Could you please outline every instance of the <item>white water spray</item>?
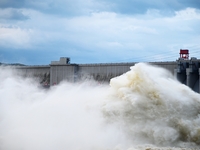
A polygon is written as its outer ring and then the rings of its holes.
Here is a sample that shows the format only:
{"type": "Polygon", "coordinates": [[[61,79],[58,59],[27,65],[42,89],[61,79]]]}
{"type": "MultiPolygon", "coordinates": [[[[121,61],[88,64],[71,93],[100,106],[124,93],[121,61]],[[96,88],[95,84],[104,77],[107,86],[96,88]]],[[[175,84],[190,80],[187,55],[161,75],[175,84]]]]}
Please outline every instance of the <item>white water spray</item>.
{"type": "Polygon", "coordinates": [[[197,148],[200,144],[200,95],[194,92],[184,85],[175,80],[171,74],[163,69],[154,67],[143,63],[139,63],[132,67],[130,71],[118,77],[112,79],[110,85],[99,85],[93,82],[88,82],[72,84],[65,82],[48,90],[41,89],[31,79],[23,79],[18,76],[14,76],[10,69],[0,69],[0,131],[0,150],[53,150],[57,149],[62,150],[66,149],[73,150],[112,150],[127,149],[131,150],[162,149],[177,149],[172,147],[187,148],[197,148]]]}

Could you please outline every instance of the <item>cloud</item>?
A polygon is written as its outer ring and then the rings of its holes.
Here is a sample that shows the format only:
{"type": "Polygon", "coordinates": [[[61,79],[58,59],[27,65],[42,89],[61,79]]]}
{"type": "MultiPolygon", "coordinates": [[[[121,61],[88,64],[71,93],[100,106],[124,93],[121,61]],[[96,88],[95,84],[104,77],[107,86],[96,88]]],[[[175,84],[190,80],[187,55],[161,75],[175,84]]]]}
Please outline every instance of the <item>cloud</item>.
{"type": "Polygon", "coordinates": [[[36,0],[32,1],[28,0],[18,0],[16,3],[16,0],[2,0],[0,3],[0,8],[14,8],[33,9],[47,14],[51,14],[68,17],[75,16],[85,15],[89,15],[90,13],[99,12],[113,12],[123,14],[130,14],[128,15],[137,14],[145,14],[148,9],[156,9],[163,13],[163,15],[174,15],[173,11],[178,11],[186,8],[189,7],[200,9],[200,2],[197,0],[168,0],[164,1],[156,0],[149,1],[143,0],[128,0],[125,2],[122,0],[83,0],[73,0],[75,1],[67,0],[59,0],[55,1],[43,0],[44,1],[36,0]]]}
{"type": "Polygon", "coordinates": [[[1,27],[0,30],[0,45],[6,47],[11,47],[24,48],[28,48],[30,43],[30,38],[29,33],[30,35],[32,31],[30,30],[24,30],[20,28],[15,28],[1,27]]]}
{"type": "Polygon", "coordinates": [[[56,60],[61,56],[65,56],[72,57],[72,61],[78,63],[83,62],[99,62],[134,61],[151,61],[152,55],[160,53],[158,57],[152,58],[167,58],[162,52],[168,52],[171,60],[175,60],[178,56],[178,52],[180,48],[186,48],[194,45],[198,45],[199,37],[200,12],[198,6],[188,7],[199,3],[197,1],[191,0],[191,4],[190,2],[183,0],[182,4],[180,0],[158,1],[154,0],[150,2],[142,0],[136,0],[124,2],[120,0],[114,1],[110,0],[106,1],[92,0],[88,0],[84,1],[80,0],[70,1],[71,0],[63,1],[64,0],[52,1],[47,0],[41,1],[38,0],[34,1],[24,0],[19,1],[20,5],[11,0],[0,2],[0,16],[1,20],[0,25],[0,47],[6,49],[32,51],[43,54],[48,54],[51,59],[50,53],[55,53],[53,59],[56,60]],[[175,50],[177,54],[171,53],[175,50]]]}
{"type": "Polygon", "coordinates": [[[125,2],[122,0],[106,0],[108,6],[109,4],[111,11],[113,11],[117,13],[133,15],[131,14],[145,14],[148,9],[156,9],[160,11],[164,15],[174,15],[173,11],[178,11],[184,9],[188,7],[191,7],[199,9],[200,7],[200,2],[197,0],[190,0],[192,1],[184,0],[164,0],[166,1],[154,0],[149,1],[143,0],[128,0],[125,2]]]}
{"type": "Polygon", "coordinates": [[[200,10],[199,10],[192,8],[186,8],[185,10],[177,11],[175,12],[176,16],[177,19],[182,20],[193,20],[198,19],[196,20],[200,19],[199,13],[200,15],[200,10]]]}
{"type": "Polygon", "coordinates": [[[18,1],[14,0],[1,0],[0,3],[0,8],[23,8],[25,5],[25,0],[16,0],[18,1]]]}
{"type": "MultiPolygon", "coordinates": [[[[6,47],[15,47],[19,48],[33,49],[43,51],[53,51],[57,50],[57,55],[66,55],[72,57],[86,58],[87,56],[94,57],[94,61],[102,62],[102,58],[97,59],[98,56],[109,56],[118,60],[125,60],[131,58],[139,60],[145,59],[141,55],[152,55],[152,51],[158,52],[161,48],[164,51],[169,51],[173,46],[173,50],[178,51],[181,46],[185,43],[191,44],[194,43],[193,39],[195,38],[199,39],[199,36],[194,37],[195,33],[198,28],[195,24],[198,24],[200,15],[199,11],[193,8],[187,8],[187,9],[175,12],[175,16],[162,16],[159,10],[151,9],[147,10],[146,14],[130,16],[118,14],[113,12],[105,12],[93,13],[88,16],[78,16],[71,18],[61,18],[36,11],[35,10],[23,9],[25,15],[29,14],[30,18],[22,26],[20,23],[16,23],[17,28],[1,28],[1,34],[0,36],[1,40],[0,45],[4,45],[6,47]]],[[[109,58],[105,58],[104,62],[109,61],[109,58]]]]}
{"type": "Polygon", "coordinates": [[[106,11],[108,8],[105,2],[103,2],[96,0],[72,0],[74,1],[68,0],[59,0],[55,1],[43,0],[44,1],[38,0],[31,1],[29,0],[18,0],[20,1],[16,3],[16,1],[14,0],[4,0],[0,2],[0,8],[16,8],[27,9],[31,9],[47,14],[58,15],[56,16],[70,17],[80,15],[87,15],[91,13],[92,12],[106,11]]]}
{"type": "Polygon", "coordinates": [[[19,9],[8,8],[6,9],[0,9],[0,20],[25,20],[29,19],[29,17],[23,14],[23,11],[19,9]]]}

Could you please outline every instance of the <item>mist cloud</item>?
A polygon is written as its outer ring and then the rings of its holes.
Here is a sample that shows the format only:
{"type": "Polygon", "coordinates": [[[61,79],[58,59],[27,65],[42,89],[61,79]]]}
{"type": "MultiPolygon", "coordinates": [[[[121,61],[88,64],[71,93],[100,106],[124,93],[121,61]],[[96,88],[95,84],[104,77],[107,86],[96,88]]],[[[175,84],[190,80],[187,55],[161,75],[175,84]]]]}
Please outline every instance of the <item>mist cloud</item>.
{"type": "Polygon", "coordinates": [[[70,150],[83,149],[93,150],[100,149],[127,149],[142,150],[147,148],[156,149],[163,147],[170,149],[177,150],[173,147],[188,148],[197,148],[199,145],[199,134],[198,130],[200,125],[199,113],[200,103],[199,94],[194,92],[189,88],[175,80],[171,73],[166,70],[140,63],[132,67],[130,71],[118,77],[111,79],[110,85],[102,85],[96,82],[92,81],[77,83],[69,83],[65,81],[58,85],[52,87],[48,90],[41,88],[36,80],[27,78],[22,78],[21,75],[13,70],[1,67],[0,80],[0,149],[5,150],[17,149],[41,150],[70,149],[70,150]]]}

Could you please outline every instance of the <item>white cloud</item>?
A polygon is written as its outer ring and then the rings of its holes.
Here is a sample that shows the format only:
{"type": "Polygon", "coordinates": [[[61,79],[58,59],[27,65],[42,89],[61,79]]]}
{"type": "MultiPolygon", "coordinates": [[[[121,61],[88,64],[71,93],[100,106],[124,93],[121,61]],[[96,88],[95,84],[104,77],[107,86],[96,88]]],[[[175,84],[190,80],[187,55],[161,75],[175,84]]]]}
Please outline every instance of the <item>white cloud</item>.
{"type": "Polygon", "coordinates": [[[197,20],[195,19],[199,20],[200,18],[200,11],[196,9],[192,8],[187,8],[187,9],[179,11],[177,11],[175,12],[176,16],[176,19],[181,20],[197,20]]]}
{"type": "MultiPolygon", "coordinates": [[[[142,56],[147,55],[152,55],[155,53],[159,53],[164,56],[154,57],[157,58],[167,58],[162,52],[167,52],[171,55],[171,51],[177,51],[187,43],[190,45],[196,44],[200,41],[199,36],[194,34],[195,30],[199,30],[196,24],[200,24],[200,12],[192,8],[188,8],[184,10],[177,11],[175,16],[162,16],[158,10],[149,10],[143,15],[123,15],[112,12],[93,12],[89,15],[69,17],[60,17],[55,15],[47,14],[37,11],[29,9],[23,9],[21,10],[25,16],[29,16],[28,20],[22,22],[18,21],[14,23],[1,23],[0,34],[0,45],[7,47],[11,46],[19,49],[24,47],[29,48],[35,48],[36,51],[41,45],[45,51],[48,51],[51,44],[51,49],[55,49],[59,54],[68,53],[65,51],[74,49],[77,52],[73,55],[93,55],[107,54],[107,57],[114,55],[116,60],[120,60],[120,58],[127,58],[127,60],[131,57],[141,59],[148,59],[142,56]],[[14,28],[7,28],[5,27],[10,25],[14,26],[14,28]],[[83,52],[84,50],[89,50],[83,52]]],[[[173,60],[178,56],[174,56],[173,60]]],[[[74,52],[68,52],[71,54],[74,52]]]]}
{"type": "Polygon", "coordinates": [[[12,20],[24,20],[28,19],[28,16],[25,16],[23,13],[22,9],[6,8],[8,9],[0,9],[0,20],[7,20],[5,19],[12,20]]]}
{"type": "Polygon", "coordinates": [[[18,28],[11,28],[1,27],[0,30],[0,45],[6,47],[25,48],[29,48],[31,46],[30,44],[31,38],[30,40],[30,35],[32,31],[30,30],[25,30],[18,28]]]}

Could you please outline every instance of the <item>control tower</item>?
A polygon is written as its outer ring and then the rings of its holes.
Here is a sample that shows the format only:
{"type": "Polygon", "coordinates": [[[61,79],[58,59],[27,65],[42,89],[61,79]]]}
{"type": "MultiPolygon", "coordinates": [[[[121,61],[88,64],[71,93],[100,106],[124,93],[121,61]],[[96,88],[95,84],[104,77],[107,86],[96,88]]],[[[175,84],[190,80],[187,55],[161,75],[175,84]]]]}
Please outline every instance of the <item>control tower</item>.
{"type": "Polygon", "coordinates": [[[180,49],[180,53],[178,54],[180,54],[180,58],[182,58],[186,60],[190,59],[189,58],[189,50],[187,49],[180,49]]]}

